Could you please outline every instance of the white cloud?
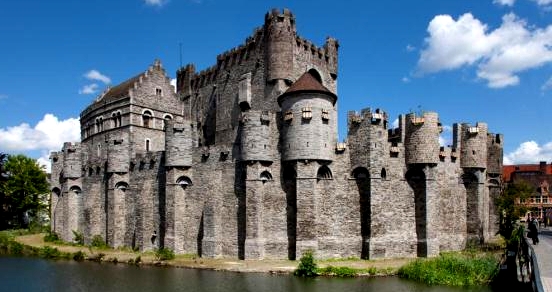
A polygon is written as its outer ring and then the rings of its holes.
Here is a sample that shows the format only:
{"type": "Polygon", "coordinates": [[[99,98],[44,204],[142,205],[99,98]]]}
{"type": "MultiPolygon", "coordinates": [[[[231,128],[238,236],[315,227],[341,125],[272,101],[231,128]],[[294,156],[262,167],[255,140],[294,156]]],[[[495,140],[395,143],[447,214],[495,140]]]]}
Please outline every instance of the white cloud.
{"type": "Polygon", "coordinates": [[[508,6],[512,7],[514,5],[515,1],[516,0],[493,0],[493,3],[501,5],[508,6]]]}
{"type": "Polygon", "coordinates": [[[98,71],[94,69],[93,69],[84,74],[84,77],[90,80],[97,80],[103,82],[104,84],[108,84],[111,83],[111,79],[107,76],[102,74],[98,71]]]}
{"type": "Polygon", "coordinates": [[[99,87],[98,84],[94,83],[86,85],[85,85],[79,90],[79,94],[92,94],[96,93],[99,87]]]}
{"type": "Polygon", "coordinates": [[[488,31],[488,26],[475,18],[469,12],[455,20],[449,15],[441,15],[435,16],[428,26],[429,35],[425,40],[426,46],[421,52],[418,67],[419,73],[434,73],[439,71],[456,69],[466,66],[473,66],[477,68],[477,76],[487,81],[487,85],[492,88],[500,88],[519,84],[520,80],[517,74],[521,72],[542,66],[552,61],[552,25],[545,28],[537,28],[530,26],[524,21],[512,13],[503,16],[501,26],[492,31],[488,31]]]}
{"type": "Polygon", "coordinates": [[[440,146],[448,146],[452,145],[452,127],[447,125],[443,125],[442,127],[443,131],[440,133],[439,138],[439,142],[440,146]]]}
{"type": "Polygon", "coordinates": [[[171,85],[174,86],[174,91],[176,94],[176,88],[177,84],[176,86],[177,79],[175,78],[173,79],[171,79],[170,82],[171,85]]]}
{"type": "Polygon", "coordinates": [[[145,2],[147,5],[154,6],[161,6],[166,3],[165,2],[164,0],[145,0],[145,2]]]}
{"type": "Polygon", "coordinates": [[[535,164],[541,161],[552,161],[552,142],[549,142],[541,146],[535,141],[529,141],[527,142],[523,142],[517,149],[510,153],[504,155],[504,159],[503,161],[505,165],[522,164],[535,164]]]}
{"type": "Polygon", "coordinates": [[[80,141],[80,123],[78,118],[70,118],[66,120],[60,120],[55,116],[51,114],[45,114],[43,118],[33,127],[26,123],[11,127],[4,128],[0,128],[0,150],[9,152],[16,151],[45,150],[55,149],[56,151],[62,148],[63,142],[74,141],[80,141]]]}
{"type": "Polygon", "coordinates": [[[409,52],[415,51],[416,49],[416,47],[415,47],[410,44],[409,43],[406,47],[406,51],[409,52]]]}
{"type": "Polygon", "coordinates": [[[406,77],[404,77],[400,80],[404,83],[409,83],[411,81],[410,78],[406,77]]]}
{"type": "Polygon", "coordinates": [[[552,0],[531,0],[535,2],[540,6],[547,6],[551,4],[552,4],[552,0]]]}
{"type": "MultiPolygon", "coordinates": [[[[41,154],[43,155],[37,159],[37,163],[42,166],[43,166],[47,173],[51,173],[51,162],[49,158],[50,152],[51,151],[45,151],[41,154]]],[[[59,152],[59,149],[58,150],[59,152]]]]}

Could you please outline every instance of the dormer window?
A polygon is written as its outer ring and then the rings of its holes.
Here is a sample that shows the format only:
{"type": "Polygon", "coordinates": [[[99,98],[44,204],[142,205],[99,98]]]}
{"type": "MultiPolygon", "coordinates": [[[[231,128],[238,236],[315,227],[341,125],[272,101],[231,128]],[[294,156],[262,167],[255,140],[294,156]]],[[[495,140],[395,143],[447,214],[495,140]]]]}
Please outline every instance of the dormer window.
{"type": "Polygon", "coordinates": [[[308,120],[312,119],[312,111],[311,107],[306,107],[302,108],[302,118],[306,120],[308,120]]]}

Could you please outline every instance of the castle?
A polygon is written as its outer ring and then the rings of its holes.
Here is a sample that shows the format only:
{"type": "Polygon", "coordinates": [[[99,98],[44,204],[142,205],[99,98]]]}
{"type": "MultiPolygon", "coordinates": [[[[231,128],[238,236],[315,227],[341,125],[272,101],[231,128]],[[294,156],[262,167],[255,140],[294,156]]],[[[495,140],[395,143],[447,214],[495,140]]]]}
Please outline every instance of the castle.
{"type": "Polygon", "coordinates": [[[217,56],[215,65],[198,73],[191,63],[178,70],[176,92],[160,62],[156,61],[144,72],[104,92],[80,114],[82,143],[65,143],[61,151],[52,153],[52,186],[51,207],[52,229],[68,242],[74,239],[73,231],[83,234],[86,244],[99,235],[111,247],[126,246],[142,250],[166,247],[180,254],[197,254],[204,257],[231,257],[243,259],[295,259],[311,248],[319,258],[349,257],[375,258],[434,256],[442,251],[463,249],[466,245],[488,241],[496,233],[498,219],[492,199],[500,194],[503,136],[489,133],[486,124],[453,124],[453,147],[440,147],[439,138],[442,128],[437,113],[410,113],[398,116],[398,128],[389,129],[388,114],[380,109],[348,113],[348,134],[345,142],[339,144],[337,136],[337,115],[338,41],[329,37],[321,48],[296,34],[295,16],[288,10],[274,10],[266,14],[264,23],[243,44],[217,56]]]}

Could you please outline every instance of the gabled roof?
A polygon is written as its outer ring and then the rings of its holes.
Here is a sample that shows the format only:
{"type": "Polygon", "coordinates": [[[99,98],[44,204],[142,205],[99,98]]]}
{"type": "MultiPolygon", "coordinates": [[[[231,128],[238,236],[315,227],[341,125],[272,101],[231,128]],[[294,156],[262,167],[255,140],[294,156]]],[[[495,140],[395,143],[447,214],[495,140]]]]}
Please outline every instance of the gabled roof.
{"type": "Polygon", "coordinates": [[[552,175],[552,164],[522,164],[518,165],[503,165],[503,174],[502,174],[504,182],[508,182],[511,180],[513,173],[539,173],[542,175],[552,175]]]}
{"type": "Polygon", "coordinates": [[[141,73],[137,75],[113,87],[109,88],[107,92],[102,95],[101,99],[112,100],[114,100],[120,97],[124,97],[129,95],[129,91],[139,79],[144,73],[141,73]]]}
{"type": "Polygon", "coordinates": [[[278,103],[281,104],[282,99],[290,95],[298,93],[323,93],[333,97],[333,101],[334,105],[337,99],[337,96],[327,88],[320,83],[310,72],[305,72],[302,76],[293,83],[282,95],[278,97],[278,103]]]}

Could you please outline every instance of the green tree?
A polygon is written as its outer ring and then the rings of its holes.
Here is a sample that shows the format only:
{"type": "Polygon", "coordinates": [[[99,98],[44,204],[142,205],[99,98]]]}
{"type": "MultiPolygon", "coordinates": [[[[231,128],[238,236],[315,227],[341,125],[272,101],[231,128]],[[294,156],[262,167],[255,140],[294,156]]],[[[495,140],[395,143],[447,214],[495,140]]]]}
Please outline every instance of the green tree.
{"type": "Polygon", "coordinates": [[[37,215],[39,211],[47,207],[47,202],[40,201],[40,196],[49,192],[49,185],[47,179],[47,175],[43,168],[34,159],[21,155],[10,155],[3,165],[7,178],[0,186],[0,193],[3,193],[3,228],[26,228],[29,224],[37,215]]]}
{"type": "Polygon", "coordinates": [[[496,201],[496,205],[501,216],[501,219],[499,229],[499,234],[503,236],[506,240],[510,239],[519,218],[525,216],[527,208],[520,204],[516,204],[516,200],[521,200],[529,198],[534,191],[534,188],[524,181],[520,181],[509,185],[505,188],[501,196],[498,197],[496,201]]]}
{"type": "Polygon", "coordinates": [[[8,176],[5,170],[4,165],[7,159],[8,155],[4,153],[0,153],[0,230],[4,229],[5,220],[4,217],[4,213],[5,205],[4,201],[5,197],[3,189],[3,186],[8,177],[8,176]]]}

